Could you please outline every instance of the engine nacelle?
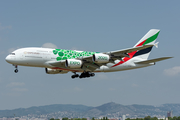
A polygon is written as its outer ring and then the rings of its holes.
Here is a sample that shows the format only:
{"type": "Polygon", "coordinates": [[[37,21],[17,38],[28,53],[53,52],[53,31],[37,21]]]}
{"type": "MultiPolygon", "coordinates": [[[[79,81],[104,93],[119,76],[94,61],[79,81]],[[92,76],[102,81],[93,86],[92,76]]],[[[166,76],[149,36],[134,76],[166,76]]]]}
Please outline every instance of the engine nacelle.
{"type": "Polygon", "coordinates": [[[81,68],[82,65],[82,61],[81,60],[71,59],[67,59],[65,65],[67,66],[65,67],[74,68],[81,68]]]}
{"type": "Polygon", "coordinates": [[[93,61],[93,62],[98,63],[105,63],[109,62],[110,56],[105,54],[100,53],[98,54],[93,54],[93,59],[92,57],[93,61]]]}
{"type": "Polygon", "coordinates": [[[48,74],[61,74],[68,73],[68,71],[64,70],[53,69],[49,68],[45,68],[45,72],[48,74]]]}

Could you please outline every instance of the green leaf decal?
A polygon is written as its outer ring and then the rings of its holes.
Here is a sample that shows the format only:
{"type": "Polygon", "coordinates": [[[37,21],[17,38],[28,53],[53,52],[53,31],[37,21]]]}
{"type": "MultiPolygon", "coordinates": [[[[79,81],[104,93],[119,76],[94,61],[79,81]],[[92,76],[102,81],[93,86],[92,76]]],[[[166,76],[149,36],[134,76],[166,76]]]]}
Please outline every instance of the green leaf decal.
{"type": "Polygon", "coordinates": [[[63,57],[63,60],[66,60],[67,58],[68,57],[63,57]]]}
{"type": "Polygon", "coordinates": [[[65,54],[63,52],[59,52],[58,54],[59,56],[63,56],[65,54]]]}
{"type": "Polygon", "coordinates": [[[55,55],[59,52],[57,50],[53,50],[53,52],[55,55]]]}
{"type": "Polygon", "coordinates": [[[79,58],[83,56],[90,56],[96,53],[100,53],[98,52],[89,52],[85,51],[81,52],[77,52],[72,50],[56,49],[54,50],[53,51],[54,56],[55,55],[59,54],[58,55],[56,59],[57,61],[69,59],[79,58]]]}
{"type": "Polygon", "coordinates": [[[58,61],[63,59],[61,57],[57,57],[56,60],[58,61]]]}

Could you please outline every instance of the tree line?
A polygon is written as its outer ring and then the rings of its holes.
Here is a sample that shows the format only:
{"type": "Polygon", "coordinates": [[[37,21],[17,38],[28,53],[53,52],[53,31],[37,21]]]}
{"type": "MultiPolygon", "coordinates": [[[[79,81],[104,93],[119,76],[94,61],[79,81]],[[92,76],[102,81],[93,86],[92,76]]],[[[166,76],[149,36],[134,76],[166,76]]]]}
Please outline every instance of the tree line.
{"type": "MultiPolygon", "coordinates": [[[[143,118],[133,118],[135,119],[128,118],[125,120],[165,120],[163,119],[159,119],[156,117],[147,116],[143,118]]],[[[70,119],[66,117],[67,118],[62,118],[62,120],[87,120],[87,118],[70,118],[70,119]]],[[[180,120],[180,115],[179,117],[175,116],[173,117],[168,117],[168,120],[180,120]]],[[[110,120],[106,117],[104,117],[100,119],[95,119],[94,117],[90,120],[110,120]]],[[[61,119],[56,119],[52,118],[49,120],[59,120],[61,119]]]]}
{"type": "MultiPolygon", "coordinates": [[[[153,117],[147,116],[143,118],[133,118],[135,119],[128,118],[125,120],[165,120],[163,119],[158,119],[157,117],[153,117]]],[[[180,115],[179,117],[173,116],[175,117],[168,117],[168,120],[180,120],[180,115]]]]}
{"type": "MultiPolygon", "coordinates": [[[[66,117],[61,119],[63,120],[87,120],[87,118],[70,118],[70,119],[66,117]]],[[[99,119],[102,120],[110,120],[106,117],[101,118],[103,119],[99,119]]],[[[60,120],[60,119],[56,119],[52,118],[49,120],[60,120]]],[[[98,120],[94,118],[94,117],[90,120],[96,120],[98,120]]]]}
{"type": "MultiPolygon", "coordinates": [[[[61,119],[63,120],[87,120],[87,118],[70,118],[70,119],[66,117],[61,119]]],[[[52,118],[49,120],[60,120],[60,119],[56,119],[52,118]]]]}

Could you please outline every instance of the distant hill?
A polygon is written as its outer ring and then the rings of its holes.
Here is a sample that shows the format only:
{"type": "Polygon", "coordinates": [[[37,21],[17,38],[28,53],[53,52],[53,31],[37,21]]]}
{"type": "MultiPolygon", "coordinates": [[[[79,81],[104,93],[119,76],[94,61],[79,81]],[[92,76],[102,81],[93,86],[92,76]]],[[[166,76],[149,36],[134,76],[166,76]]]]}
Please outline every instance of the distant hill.
{"type": "Polygon", "coordinates": [[[98,117],[102,116],[113,117],[120,117],[125,114],[129,114],[130,115],[126,117],[144,117],[149,115],[152,116],[166,116],[167,112],[172,110],[174,116],[180,116],[180,104],[164,104],[160,106],[142,105],[123,105],[112,102],[108,103],[95,107],[91,107],[83,105],[60,104],[59,104],[34,107],[26,108],[22,108],[11,110],[0,110],[0,117],[13,117],[14,113],[17,116],[30,116],[39,117],[43,115],[47,117],[48,118],[54,117],[58,118],[67,117],[98,117]]]}
{"type": "Polygon", "coordinates": [[[29,114],[35,115],[39,115],[53,113],[60,111],[72,112],[76,111],[75,112],[79,113],[90,110],[90,109],[94,107],[90,107],[82,105],[78,105],[64,104],[53,104],[55,105],[50,105],[35,107],[26,108],[22,108],[11,110],[0,110],[0,117],[11,117],[15,114],[17,116],[25,116],[29,114]]]}

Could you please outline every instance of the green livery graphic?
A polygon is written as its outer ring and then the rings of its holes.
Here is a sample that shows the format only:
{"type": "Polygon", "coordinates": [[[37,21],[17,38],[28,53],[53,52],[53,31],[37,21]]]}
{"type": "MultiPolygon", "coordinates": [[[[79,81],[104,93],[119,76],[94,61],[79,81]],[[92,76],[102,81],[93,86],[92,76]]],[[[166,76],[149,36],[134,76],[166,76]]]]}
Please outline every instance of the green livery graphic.
{"type": "Polygon", "coordinates": [[[72,50],[57,49],[53,50],[54,55],[58,55],[59,56],[55,59],[58,61],[62,60],[71,59],[78,58],[86,56],[90,56],[96,53],[100,53],[98,52],[86,52],[88,51],[79,52],[72,50]]]}

